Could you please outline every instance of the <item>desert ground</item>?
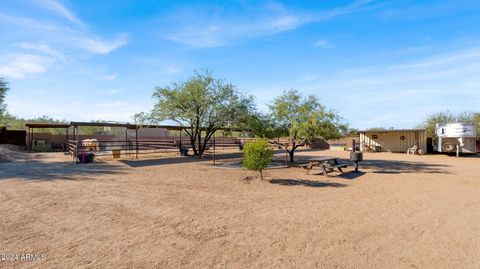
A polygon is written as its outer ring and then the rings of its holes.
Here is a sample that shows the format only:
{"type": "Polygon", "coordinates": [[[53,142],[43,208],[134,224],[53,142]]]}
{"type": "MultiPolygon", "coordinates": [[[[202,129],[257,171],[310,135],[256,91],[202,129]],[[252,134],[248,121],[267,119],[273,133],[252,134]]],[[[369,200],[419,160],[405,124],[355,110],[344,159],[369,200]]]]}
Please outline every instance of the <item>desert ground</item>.
{"type": "MultiPolygon", "coordinates": [[[[43,255],[44,259],[33,261],[0,261],[0,268],[480,268],[480,157],[458,158],[440,155],[411,156],[387,153],[364,153],[365,161],[359,165],[362,173],[354,174],[350,165],[343,175],[335,171],[327,177],[314,173],[307,175],[304,169],[293,167],[267,170],[267,179],[261,181],[255,172],[232,168],[212,167],[211,159],[195,160],[173,156],[158,156],[148,159],[145,155],[139,160],[108,160],[79,166],[62,153],[45,153],[30,155],[22,153],[18,159],[0,164],[0,254],[26,254],[43,255]]],[[[304,150],[298,154],[300,159],[315,156],[339,156],[347,163],[348,152],[304,150]]],[[[223,162],[233,162],[237,159],[228,159],[223,162]]]]}

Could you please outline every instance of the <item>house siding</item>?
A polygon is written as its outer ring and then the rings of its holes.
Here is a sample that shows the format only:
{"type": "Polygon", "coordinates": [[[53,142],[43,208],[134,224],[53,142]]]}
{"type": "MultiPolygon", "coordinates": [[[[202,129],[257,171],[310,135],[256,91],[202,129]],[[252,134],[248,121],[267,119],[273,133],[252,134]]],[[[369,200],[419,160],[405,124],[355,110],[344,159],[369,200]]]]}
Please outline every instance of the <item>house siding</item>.
{"type": "Polygon", "coordinates": [[[369,148],[381,147],[381,151],[394,152],[406,152],[408,148],[409,148],[417,144],[420,150],[426,153],[427,151],[427,138],[426,131],[420,130],[404,130],[400,131],[384,131],[360,132],[360,140],[361,150],[367,150],[363,147],[371,147],[369,148]],[[402,135],[405,139],[401,140],[402,135]]]}

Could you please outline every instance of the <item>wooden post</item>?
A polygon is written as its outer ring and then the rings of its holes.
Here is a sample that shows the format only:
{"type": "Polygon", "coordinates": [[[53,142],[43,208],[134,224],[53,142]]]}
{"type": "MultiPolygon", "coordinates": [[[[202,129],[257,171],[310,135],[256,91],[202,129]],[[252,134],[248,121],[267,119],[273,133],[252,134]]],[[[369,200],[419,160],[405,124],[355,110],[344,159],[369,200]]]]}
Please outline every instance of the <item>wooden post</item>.
{"type": "Polygon", "coordinates": [[[28,147],[29,151],[32,151],[32,128],[29,128],[28,139],[28,147]]]}
{"type": "Polygon", "coordinates": [[[81,147],[80,139],[79,134],[80,136],[80,130],[78,126],[75,126],[75,155],[74,153],[73,158],[78,159],[78,152],[79,152],[78,148],[81,147]]]}
{"type": "Polygon", "coordinates": [[[213,166],[217,165],[216,164],[216,159],[215,161],[216,155],[216,146],[215,137],[215,133],[214,131],[213,138],[213,166]]]}
{"type": "Polygon", "coordinates": [[[64,147],[64,151],[67,150],[68,141],[69,137],[69,128],[65,128],[65,140],[64,147]]]}
{"type": "Polygon", "coordinates": [[[34,133],[34,128],[32,128],[31,131],[31,144],[30,151],[33,151],[33,147],[34,133]]]}
{"type": "Polygon", "coordinates": [[[26,146],[26,150],[29,150],[30,142],[30,127],[28,127],[27,132],[27,136],[25,146],[26,146]]]}
{"type": "Polygon", "coordinates": [[[128,127],[126,127],[125,130],[125,154],[127,157],[129,153],[128,149],[129,147],[128,138],[128,127]]]}
{"type": "MultiPolygon", "coordinates": [[[[79,138],[78,134],[79,130],[78,131],[78,126],[74,126],[74,137],[76,142],[75,146],[75,150],[73,156],[74,154],[73,158],[76,159],[77,159],[79,143],[79,138]]],[[[77,161],[78,163],[78,160],[77,161]]]]}
{"type": "Polygon", "coordinates": [[[181,150],[182,146],[182,129],[180,129],[180,131],[179,138],[180,136],[179,145],[179,152],[181,150]]]}
{"type": "Polygon", "coordinates": [[[136,127],[135,132],[136,130],[135,134],[136,146],[136,159],[138,159],[139,148],[138,139],[138,127],[136,127]]]}

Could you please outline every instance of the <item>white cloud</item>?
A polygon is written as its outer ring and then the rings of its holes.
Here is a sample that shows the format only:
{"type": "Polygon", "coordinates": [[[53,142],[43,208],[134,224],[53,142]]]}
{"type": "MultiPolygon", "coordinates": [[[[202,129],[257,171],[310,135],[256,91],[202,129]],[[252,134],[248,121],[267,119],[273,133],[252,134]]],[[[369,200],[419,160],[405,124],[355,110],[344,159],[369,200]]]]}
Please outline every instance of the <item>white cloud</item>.
{"type": "Polygon", "coordinates": [[[109,90],[105,90],[98,93],[99,95],[104,96],[114,96],[124,92],[126,91],[119,89],[111,89],[109,90]]]}
{"type": "Polygon", "coordinates": [[[82,48],[91,52],[98,54],[107,54],[111,52],[116,49],[121,47],[128,43],[127,39],[125,35],[122,35],[113,41],[105,41],[98,38],[95,38],[84,36],[74,38],[77,42],[76,44],[82,48]]]}
{"type": "Polygon", "coordinates": [[[64,18],[78,25],[79,25],[83,26],[84,24],[74,13],[64,6],[59,2],[55,0],[36,0],[32,2],[35,3],[40,7],[44,8],[51,11],[64,18]]]}
{"type": "Polygon", "coordinates": [[[4,66],[0,66],[0,73],[10,78],[17,79],[23,79],[30,75],[44,73],[54,64],[59,61],[65,61],[65,57],[64,54],[52,48],[48,45],[44,43],[34,43],[22,42],[15,45],[20,48],[29,52],[24,52],[8,54],[4,56],[5,62],[4,66]]]}
{"type": "Polygon", "coordinates": [[[356,128],[383,127],[407,128],[414,127],[422,121],[428,114],[448,109],[453,112],[470,111],[480,107],[480,47],[473,47],[460,49],[416,60],[393,64],[385,64],[345,70],[326,74],[312,71],[307,73],[294,74],[294,79],[278,81],[273,84],[257,84],[246,87],[255,89],[252,93],[256,96],[262,109],[262,104],[271,102],[273,97],[285,89],[291,88],[300,89],[303,94],[314,94],[320,97],[321,102],[337,111],[350,122],[351,126],[356,128]]]}
{"type": "Polygon", "coordinates": [[[240,23],[232,21],[212,22],[207,22],[203,25],[196,23],[189,24],[171,34],[166,35],[165,38],[183,44],[187,45],[193,48],[209,48],[222,46],[233,40],[240,38],[249,38],[258,36],[271,35],[280,32],[291,30],[296,28],[303,23],[301,19],[294,15],[281,15],[255,22],[246,22],[240,23]]]}
{"type": "Polygon", "coordinates": [[[0,73],[8,78],[18,79],[22,79],[31,74],[37,74],[42,73],[47,71],[47,66],[51,60],[37,55],[29,54],[15,54],[13,55],[8,55],[4,57],[6,64],[0,65],[0,73]]]}
{"type": "Polygon", "coordinates": [[[470,62],[473,59],[480,57],[480,48],[475,48],[444,54],[439,57],[433,57],[433,58],[411,63],[400,65],[394,67],[401,68],[408,68],[429,67],[438,66],[446,64],[454,63],[462,60],[466,60],[470,62]]]}
{"type": "Polygon", "coordinates": [[[298,26],[302,24],[302,20],[298,17],[293,15],[290,15],[286,16],[282,16],[271,21],[270,25],[271,26],[266,28],[271,28],[272,31],[285,31],[297,28],[298,26]]]}
{"type": "Polygon", "coordinates": [[[181,68],[174,66],[170,65],[166,65],[161,68],[163,74],[176,74],[181,72],[182,70],[181,68]]]}
{"type": "Polygon", "coordinates": [[[425,46],[414,46],[412,47],[402,48],[402,49],[391,51],[383,53],[381,54],[388,55],[399,55],[412,54],[422,52],[424,52],[430,49],[431,49],[431,47],[425,46]]]}
{"type": "Polygon", "coordinates": [[[98,107],[103,108],[111,109],[120,108],[128,106],[128,103],[123,101],[114,101],[112,102],[97,104],[98,107]]]}
{"type": "Polygon", "coordinates": [[[36,43],[22,42],[17,45],[17,46],[23,49],[37,51],[37,52],[45,54],[57,60],[65,61],[65,55],[61,52],[52,48],[48,45],[44,43],[36,43]]]}
{"type": "Polygon", "coordinates": [[[58,29],[55,25],[44,23],[30,18],[24,17],[13,16],[5,14],[0,12],[0,21],[2,21],[6,23],[25,27],[30,28],[43,30],[52,31],[58,29]]]}
{"type": "Polygon", "coordinates": [[[474,109],[480,106],[480,91],[478,87],[480,83],[480,47],[474,47],[431,56],[426,58],[401,64],[381,65],[374,67],[352,69],[344,71],[328,77],[319,77],[313,81],[297,80],[287,83],[287,86],[297,87],[320,95],[325,103],[340,111],[355,127],[364,128],[379,126],[389,127],[393,126],[402,128],[413,127],[421,121],[427,114],[448,109],[452,111],[461,111],[474,109]],[[356,104],[353,106],[347,106],[343,104],[356,104]]]}
{"type": "Polygon", "coordinates": [[[6,63],[0,66],[0,73],[8,77],[15,79],[24,79],[31,75],[45,72],[59,64],[68,64],[75,61],[85,59],[89,57],[93,54],[107,54],[118,48],[123,46],[128,43],[127,36],[124,34],[118,35],[114,40],[107,40],[91,32],[88,26],[77,17],[74,12],[67,8],[57,0],[31,0],[33,4],[42,8],[36,11],[29,17],[15,16],[0,12],[0,25],[6,25],[2,32],[2,42],[7,45],[10,37],[11,46],[3,48],[0,55],[6,63]],[[44,14],[46,9],[60,16],[63,22],[66,20],[75,23],[67,27],[64,23],[53,23],[50,17],[47,24],[39,19],[35,16],[44,14]]]}
{"type": "Polygon", "coordinates": [[[199,28],[189,26],[175,33],[165,36],[166,39],[187,45],[191,47],[198,48],[208,48],[221,46],[225,44],[225,42],[219,30],[219,26],[214,25],[210,25],[202,29],[197,29],[199,28]]]}
{"type": "Polygon", "coordinates": [[[239,11],[235,13],[229,12],[218,12],[218,8],[206,9],[182,9],[171,12],[170,11],[166,21],[161,21],[162,24],[171,24],[171,32],[162,35],[167,39],[186,45],[193,48],[209,48],[223,46],[234,40],[265,36],[271,35],[286,31],[293,30],[303,25],[311,23],[329,20],[339,16],[359,10],[373,1],[355,1],[350,5],[340,8],[318,12],[312,11],[300,12],[296,11],[292,11],[279,3],[267,4],[259,8],[255,8],[247,15],[243,14],[239,11]]]}
{"type": "Polygon", "coordinates": [[[105,80],[110,81],[116,79],[117,76],[114,74],[109,74],[111,75],[106,75],[104,78],[105,80]]]}
{"type": "Polygon", "coordinates": [[[324,40],[320,39],[322,40],[318,40],[314,43],[314,47],[325,48],[331,48],[333,47],[328,41],[324,40]]]}
{"type": "MultiPolygon", "coordinates": [[[[31,2],[42,8],[53,12],[63,18],[75,24],[73,27],[67,27],[63,25],[47,25],[29,18],[14,17],[0,13],[0,20],[4,20],[8,22],[30,28],[47,28],[52,31],[47,36],[39,34],[38,38],[49,38],[57,43],[71,47],[79,47],[89,52],[97,54],[107,54],[118,48],[123,46],[128,43],[127,36],[124,34],[119,35],[115,40],[108,41],[90,32],[87,25],[76,16],[75,13],[62,4],[57,0],[36,0],[31,2]]],[[[44,53],[48,48],[42,48],[38,44],[37,47],[30,47],[30,49],[43,50],[44,53]]],[[[50,47],[50,52],[54,51],[50,47]]]]}

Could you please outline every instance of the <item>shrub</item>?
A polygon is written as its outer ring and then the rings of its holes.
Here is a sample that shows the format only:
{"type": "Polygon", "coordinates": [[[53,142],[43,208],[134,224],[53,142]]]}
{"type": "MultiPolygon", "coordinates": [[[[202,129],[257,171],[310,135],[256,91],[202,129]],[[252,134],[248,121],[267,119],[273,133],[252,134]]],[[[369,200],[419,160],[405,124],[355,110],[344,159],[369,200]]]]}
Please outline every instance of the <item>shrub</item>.
{"type": "Polygon", "coordinates": [[[268,141],[265,139],[257,139],[254,141],[246,143],[243,148],[244,157],[243,166],[249,170],[257,171],[260,172],[261,179],[263,180],[263,171],[266,167],[271,161],[273,155],[273,151],[268,146],[268,141]]]}

